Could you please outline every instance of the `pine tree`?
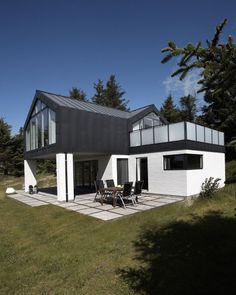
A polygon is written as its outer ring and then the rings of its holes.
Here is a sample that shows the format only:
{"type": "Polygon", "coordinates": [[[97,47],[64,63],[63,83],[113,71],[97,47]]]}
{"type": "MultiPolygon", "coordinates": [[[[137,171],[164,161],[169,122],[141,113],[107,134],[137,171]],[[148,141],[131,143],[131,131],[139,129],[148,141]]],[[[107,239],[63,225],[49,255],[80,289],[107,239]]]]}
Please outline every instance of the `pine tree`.
{"type": "Polygon", "coordinates": [[[128,101],[122,97],[125,93],[117,82],[115,76],[116,75],[111,75],[106,83],[106,86],[104,86],[102,81],[98,79],[98,83],[95,83],[94,86],[96,92],[92,99],[92,101],[101,105],[125,111],[125,110],[129,110],[128,105],[129,101],[128,101]]]}
{"type": "Polygon", "coordinates": [[[87,101],[86,97],[86,93],[82,90],[76,87],[72,87],[72,88],[69,92],[69,94],[70,98],[77,99],[75,100],[87,101]]]}
{"type": "Polygon", "coordinates": [[[206,45],[204,48],[199,41],[197,45],[189,44],[182,48],[178,48],[174,42],[172,41],[168,43],[168,47],[163,49],[162,52],[167,52],[166,56],[163,58],[162,63],[167,63],[171,58],[180,56],[181,58],[177,64],[179,68],[171,76],[179,76],[181,80],[193,69],[197,68],[201,70],[201,77],[198,83],[202,86],[199,92],[204,92],[204,99],[206,103],[203,109],[203,114],[202,118],[206,123],[212,127],[220,129],[225,132],[226,142],[229,142],[233,136],[236,136],[236,85],[235,81],[236,71],[236,45],[230,35],[225,43],[220,42],[220,35],[228,20],[225,20],[216,27],[215,35],[211,41],[206,40],[206,45]]]}
{"type": "Polygon", "coordinates": [[[24,173],[24,139],[23,128],[20,128],[19,133],[12,137],[10,146],[12,158],[11,156],[11,162],[10,173],[13,175],[18,176],[22,176],[24,173]]]}
{"type": "Polygon", "coordinates": [[[181,121],[180,111],[179,110],[177,106],[175,105],[171,94],[166,98],[166,99],[162,105],[160,111],[164,118],[170,123],[175,123],[181,121]]]}
{"type": "Polygon", "coordinates": [[[10,169],[12,156],[11,151],[11,126],[7,124],[3,118],[0,118],[0,172],[4,174],[4,175],[8,175],[10,169]]]}
{"type": "Polygon", "coordinates": [[[92,98],[92,102],[102,105],[106,105],[105,98],[105,91],[104,87],[103,82],[100,78],[97,83],[94,83],[94,88],[96,92],[95,93],[93,97],[92,98]]]}
{"type": "Polygon", "coordinates": [[[197,114],[197,101],[195,96],[189,95],[187,96],[185,96],[181,97],[179,102],[180,104],[180,112],[181,120],[186,121],[194,122],[196,120],[197,114]]]}

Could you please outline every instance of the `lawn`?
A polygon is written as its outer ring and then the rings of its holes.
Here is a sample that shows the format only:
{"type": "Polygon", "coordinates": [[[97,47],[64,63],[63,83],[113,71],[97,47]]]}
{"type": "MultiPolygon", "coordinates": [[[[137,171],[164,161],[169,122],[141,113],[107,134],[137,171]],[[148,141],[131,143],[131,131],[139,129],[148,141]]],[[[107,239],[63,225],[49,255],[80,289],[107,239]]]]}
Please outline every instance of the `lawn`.
{"type": "MultiPolygon", "coordinates": [[[[22,178],[2,178],[0,186],[0,294],[93,294],[111,295],[116,294],[169,294],[229,294],[236,290],[236,257],[235,253],[236,245],[236,221],[235,217],[236,199],[236,185],[229,185],[220,191],[213,200],[197,200],[191,205],[186,202],[169,205],[116,220],[107,222],[66,210],[52,205],[32,208],[6,197],[3,192],[6,186],[22,187],[22,178]]],[[[46,177],[40,183],[54,182],[46,177]]]]}

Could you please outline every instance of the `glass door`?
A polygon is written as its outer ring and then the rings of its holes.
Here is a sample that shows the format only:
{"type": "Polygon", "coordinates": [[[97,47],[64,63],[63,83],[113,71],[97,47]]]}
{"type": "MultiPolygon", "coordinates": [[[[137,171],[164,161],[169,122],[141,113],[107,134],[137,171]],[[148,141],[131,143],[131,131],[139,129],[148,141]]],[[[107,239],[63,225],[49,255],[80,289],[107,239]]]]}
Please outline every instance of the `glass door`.
{"type": "Polygon", "coordinates": [[[117,159],[117,183],[118,185],[122,185],[126,182],[128,182],[128,159],[117,159]]]}

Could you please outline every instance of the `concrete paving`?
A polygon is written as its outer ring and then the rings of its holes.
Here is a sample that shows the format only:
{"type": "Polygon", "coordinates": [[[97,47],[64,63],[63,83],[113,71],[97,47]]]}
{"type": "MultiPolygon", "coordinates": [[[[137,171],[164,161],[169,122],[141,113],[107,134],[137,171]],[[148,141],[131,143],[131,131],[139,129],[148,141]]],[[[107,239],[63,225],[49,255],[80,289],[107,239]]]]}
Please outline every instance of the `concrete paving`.
{"type": "Polygon", "coordinates": [[[138,204],[134,206],[131,204],[127,204],[126,208],[121,207],[119,206],[113,207],[112,204],[106,203],[102,205],[99,201],[99,199],[94,203],[94,198],[95,194],[88,194],[76,196],[74,201],[65,203],[66,202],[58,202],[56,196],[44,193],[33,194],[31,195],[22,191],[17,191],[17,193],[8,196],[29,206],[34,207],[49,205],[50,204],[55,205],[68,210],[76,212],[106,221],[115,219],[130,215],[147,210],[156,208],[173,203],[179,202],[184,200],[184,197],[171,196],[144,194],[138,199],[138,204]]]}

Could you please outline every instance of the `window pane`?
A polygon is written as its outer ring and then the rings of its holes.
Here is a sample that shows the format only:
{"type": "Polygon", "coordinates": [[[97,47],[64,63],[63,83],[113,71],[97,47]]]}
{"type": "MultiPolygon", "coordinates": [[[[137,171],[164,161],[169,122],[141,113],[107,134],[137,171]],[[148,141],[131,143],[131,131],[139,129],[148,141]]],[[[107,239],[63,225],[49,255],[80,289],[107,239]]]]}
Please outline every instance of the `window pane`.
{"type": "Polygon", "coordinates": [[[169,156],[164,156],[164,169],[167,170],[180,170],[184,169],[184,155],[171,155],[169,156]]]}
{"type": "Polygon", "coordinates": [[[148,117],[144,118],[144,129],[152,127],[153,123],[153,120],[150,118],[146,118],[148,117]]]}
{"type": "Polygon", "coordinates": [[[38,100],[35,107],[35,113],[38,113],[41,109],[41,102],[42,101],[38,100]]]}
{"type": "Polygon", "coordinates": [[[54,111],[50,110],[49,111],[49,144],[54,144],[56,141],[56,115],[54,111]]]}
{"type": "Polygon", "coordinates": [[[172,155],[164,156],[164,170],[183,170],[198,169],[202,169],[203,167],[203,157],[202,155],[190,154],[181,154],[179,155],[172,155]]]}
{"type": "Polygon", "coordinates": [[[170,141],[174,141],[183,140],[184,138],[184,122],[182,122],[180,123],[170,124],[169,127],[169,139],[170,141]]]}
{"type": "Polygon", "coordinates": [[[168,142],[168,129],[167,125],[165,126],[159,126],[154,128],[155,143],[168,142]]]}
{"type": "Polygon", "coordinates": [[[29,121],[26,131],[26,151],[29,151],[31,149],[30,146],[30,123],[29,121]]]}
{"type": "Polygon", "coordinates": [[[187,124],[187,139],[190,140],[195,141],[196,139],[196,133],[195,124],[189,122],[185,123],[187,124]]]}
{"type": "Polygon", "coordinates": [[[48,115],[48,109],[46,108],[43,112],[43,128],[44,126],[43,133],[43,141],[44,139],[43,143],[45,147],[46,146],[49,144],[48,138],[49,136],[48,115]]]}
{"type": "Polygon", "coordinates": [[[202,155],[197,155],[189,154],[187,156],[186,154],[187,163],[187,167],[185,168],[190,169],[202,169],[202,155]]]}
{"type": "Polygon", "coordinates": [[[139,128],[140,122],[138,122],[140,121],[136,122],[131,126],[133,127],[132,130],[134,131],[135,130],[139,130],[139,128]]]}
{"type": "Polygon", "coordinates": [[[36,147],[36,120],[34,116],[31,120],[31,125],[30,130],[31,128],[30,132],[31,134],[30,133],[31,141],[31,150],[35,149],[36,147]]]}

